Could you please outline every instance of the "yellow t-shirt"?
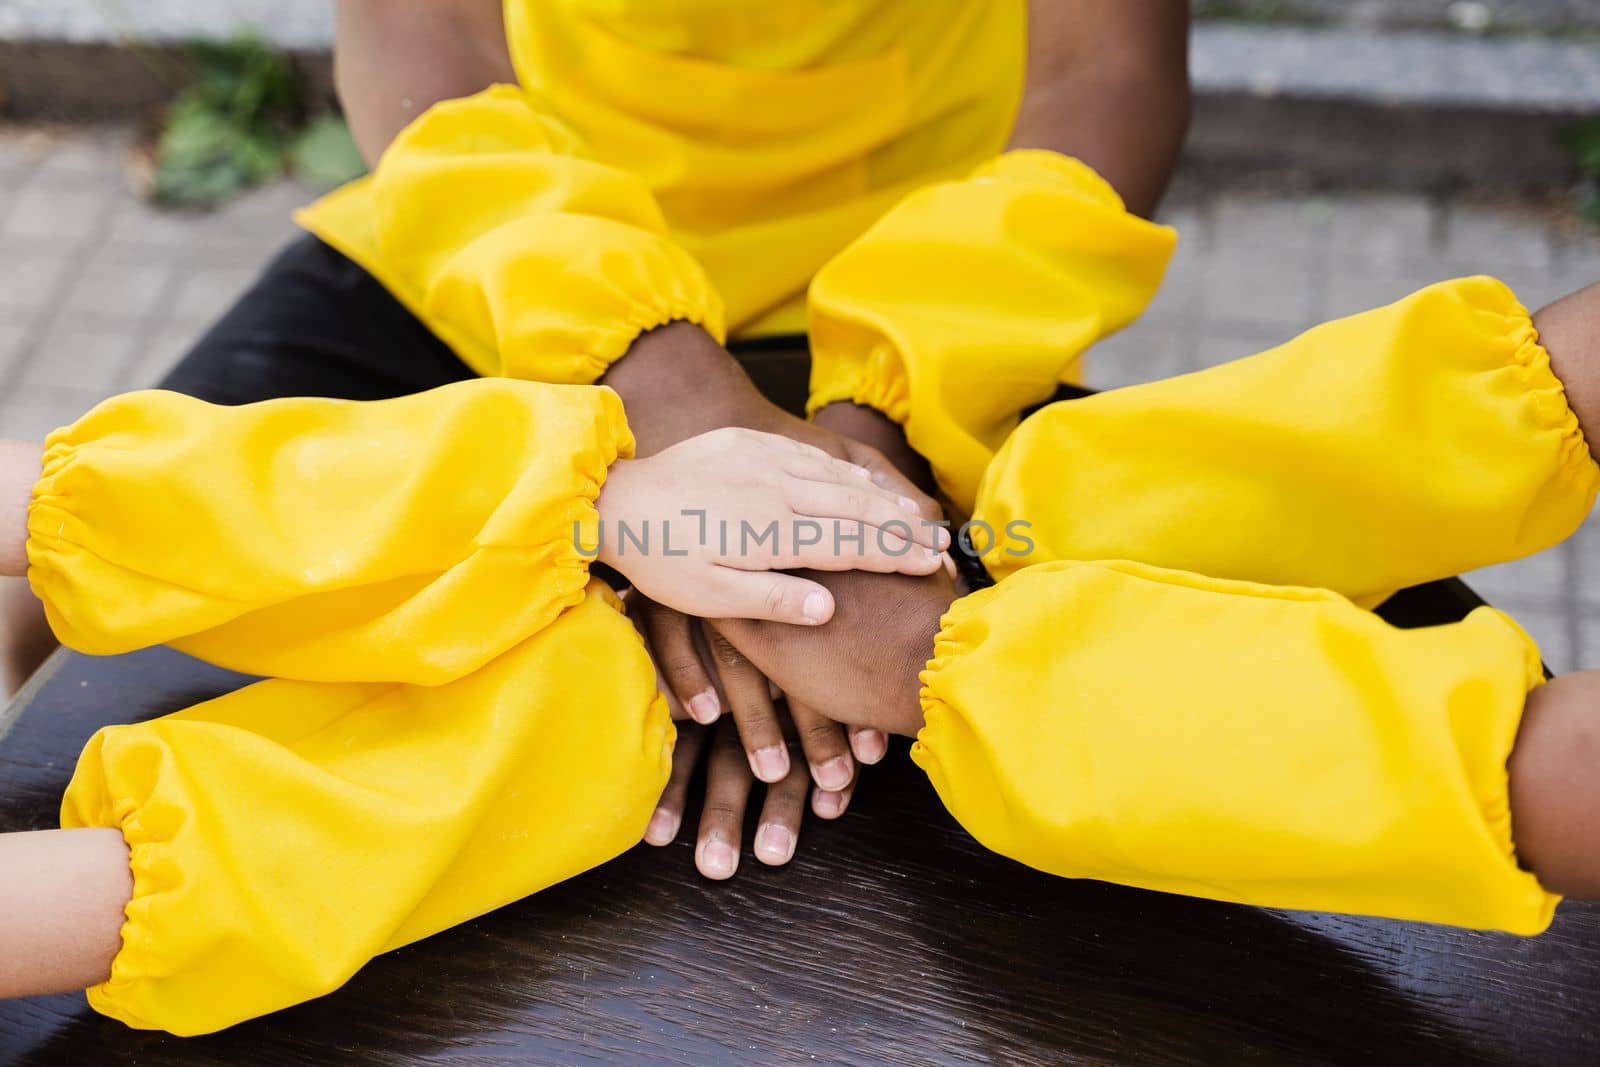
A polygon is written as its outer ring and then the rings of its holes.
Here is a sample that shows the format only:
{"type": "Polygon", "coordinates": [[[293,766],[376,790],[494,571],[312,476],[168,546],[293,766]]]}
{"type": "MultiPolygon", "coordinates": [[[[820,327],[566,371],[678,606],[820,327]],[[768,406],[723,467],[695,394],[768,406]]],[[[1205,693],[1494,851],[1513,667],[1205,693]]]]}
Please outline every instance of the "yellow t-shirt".
{"type": "MultiPolygon", "coordinates": [[[[804,292],[813,274],[909,191],[934,180],[963,175],[1004,147],[1019,103],[1026,64],[1023,0],[790,0],[782,4],[724,0],[507,0],[504,10],[509,47],[527,105],[572,134],[563,150],[639,177],[653,194],[671,239],[704,267],[734,333],[752,335],[802,331],[805,323],[804,292]]],[[[397,276],[374,217],[374,182],[369,177],[338,190],[300,215],[303,225],[371,270],[428,321],[424,299],[397,276]]]]}

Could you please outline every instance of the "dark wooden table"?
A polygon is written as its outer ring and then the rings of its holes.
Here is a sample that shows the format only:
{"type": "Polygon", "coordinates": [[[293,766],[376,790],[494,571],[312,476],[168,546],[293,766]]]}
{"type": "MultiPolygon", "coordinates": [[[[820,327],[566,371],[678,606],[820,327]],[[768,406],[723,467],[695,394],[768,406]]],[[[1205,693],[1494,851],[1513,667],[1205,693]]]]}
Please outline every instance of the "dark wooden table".
{"type": "MultiPolygon", "coordinates": [[[[864,780],[851,813],[837,824],[809,824],[795,862],[775,871],[746,858],[733,882],[713,885],[694,873],[689,834],[665,851],[640,847],[607,866],[469,924],[374,961],[338,993],[214,1036],[186,1040],[130,1030],[92,1013],[78,994],[0,1003],[0,1062],[60,1064],[307,1063],[859,1062],[920,1064],[954,1062],[1484,1062],[1543,1064],[1600,1062],[1600,907],[1563,905],[1550,932],[1531,940],[1408,924],[1271,912],[1047,877],[987,853],[953,824],[901,749],[864,780]]],[[[152,716],[228,690],[241,679],[162,648],[106,660],[59,653],[6,714],[10,729],[0,741],[0,831],[50,828],[80,745],[98,725],[152,716]]],[[[1419,622],[1459,610],[1437,589],[1398,604],[1395,615],[1419,622]]]]}

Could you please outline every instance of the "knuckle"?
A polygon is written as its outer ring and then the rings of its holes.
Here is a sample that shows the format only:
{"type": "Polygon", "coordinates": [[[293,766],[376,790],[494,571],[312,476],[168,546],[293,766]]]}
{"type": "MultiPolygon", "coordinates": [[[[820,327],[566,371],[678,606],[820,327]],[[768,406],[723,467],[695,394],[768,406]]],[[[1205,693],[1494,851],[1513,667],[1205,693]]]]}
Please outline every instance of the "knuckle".
{"type": "Polygon", "coordinates": [[[712,821],[727,823],[735,823],[742,819],[743,814],[742,805],[737,805],[728,800],[718,799],[707,799],[703,807],[703,816],[712,821]]]}
{"type": "Polygon", "coordinates": [[[713,653],[719,666],[730,669],[737,669],[743,667],[747,662],[743,654],[733,645],[724,638],[720,638],[712,644],[713,653]]]}
{"type": "Polygon", "coordinates": [[[673,678],[681,679],[697,677],[701,671],[702,667],[700,660],[691,653],[681,653],[665,657],[659,661],[659,665],[664,673],[673,678]]]}
{"type": "Polygon", "coordinates": [[[768,586],[764,600],[764,606],[767,613],[773,616],[784,616],[788,598],[787,594],[788,584],[780,581],[773,581],[768,586]]]}
{"type": "Polygon", "coordinates": [[[835,723],[825,720],[810,722],[799,728],[801,736],[805,741],[817,746],[839,742],[839,727],[835,723]]]}

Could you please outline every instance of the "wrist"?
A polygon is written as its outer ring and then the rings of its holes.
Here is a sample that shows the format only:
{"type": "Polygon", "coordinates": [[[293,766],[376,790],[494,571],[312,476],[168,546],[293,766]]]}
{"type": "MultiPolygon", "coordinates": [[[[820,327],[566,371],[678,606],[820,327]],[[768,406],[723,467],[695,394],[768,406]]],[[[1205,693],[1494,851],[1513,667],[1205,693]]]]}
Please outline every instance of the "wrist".
{"type": "Polygon", "coordinates": [[[903,682],[895,696],[894,707],[894,722],[888,725],[889,732],[912,738],[919,734],[925,722],[921,701],[922,685],[921,675],[933,655],[933,644],[939,628],[936,622],[924,642],[920,637],[910,645],[912,650],[903,666],[899,675],[903,682]]]}
{"type": "Polygon", "coordinates": [[[33,442],[0,441],[0,526],[4,526],[0,538],[0,575],[21,576],[26,574],[28,567],[26,548],[28,537],[28,514],[34,486],[40,475],[43,449],[33,442]]]}
{"type": "Polygon", "coordinates": [[[598,520],[598,544],[590,562],[606,565],[622,573],[617,550],[620,534],[619,524],[630,518],[635,488],[634,473],[639,460],[619,459],[612,463],[595,503],[598,520]]]}
{"type": "Polygon", "coordinates": [[[620,395],[641,456],[646,456],[699,433],[729,425],[739,425],[740,410],[760,397],[738,363],[706,330],[686,321],[677,321],[641,334],[625,354],[600,380],[620,395]]]}

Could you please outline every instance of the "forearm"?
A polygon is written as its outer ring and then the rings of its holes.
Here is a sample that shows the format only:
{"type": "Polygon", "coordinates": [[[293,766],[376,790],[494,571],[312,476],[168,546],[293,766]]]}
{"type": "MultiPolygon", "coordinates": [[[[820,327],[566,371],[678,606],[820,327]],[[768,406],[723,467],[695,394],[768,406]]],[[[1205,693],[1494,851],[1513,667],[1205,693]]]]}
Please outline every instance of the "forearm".
{"type": "Polygon", "coordinates": [[[133,890],[127,845],[114,827],[16,833],[0,836],[0,963],[0,998],[80,990],[107,980],[112,959],[120,948],[124,910],[133,890]]]}
{"type": "Polygon", "coordinates": [[[1154,211],[1177,163],[1190,116],[1187,46],[1187,6],[1174,0],[1076,0],[1036,0],[1030,7],[1028,73],[1023,102],[1008,148],[1042,148],[1073,156],[1090,165],[1115,188],[1131,211],[1147,217],[1154,211]]]}
{"type": "Polygon", "coordinates": [[[338,0],[335,63],[336,88],[353,134],[369,166],[373,165],[397,133],[425,109],[438,101],[470,95],[495,83],[517,81],[506,45],[500,0],[412,0],[398,5],[389,0],[338,0]]]}
{"type": "Polygon", "coordinates": [[[26,574],[28,566],[26,551],[28,511],[33,487],[39,476],[42,450],[38,443],[4,439],[0,444],[0,576],[21,576],[26,574]]]}

